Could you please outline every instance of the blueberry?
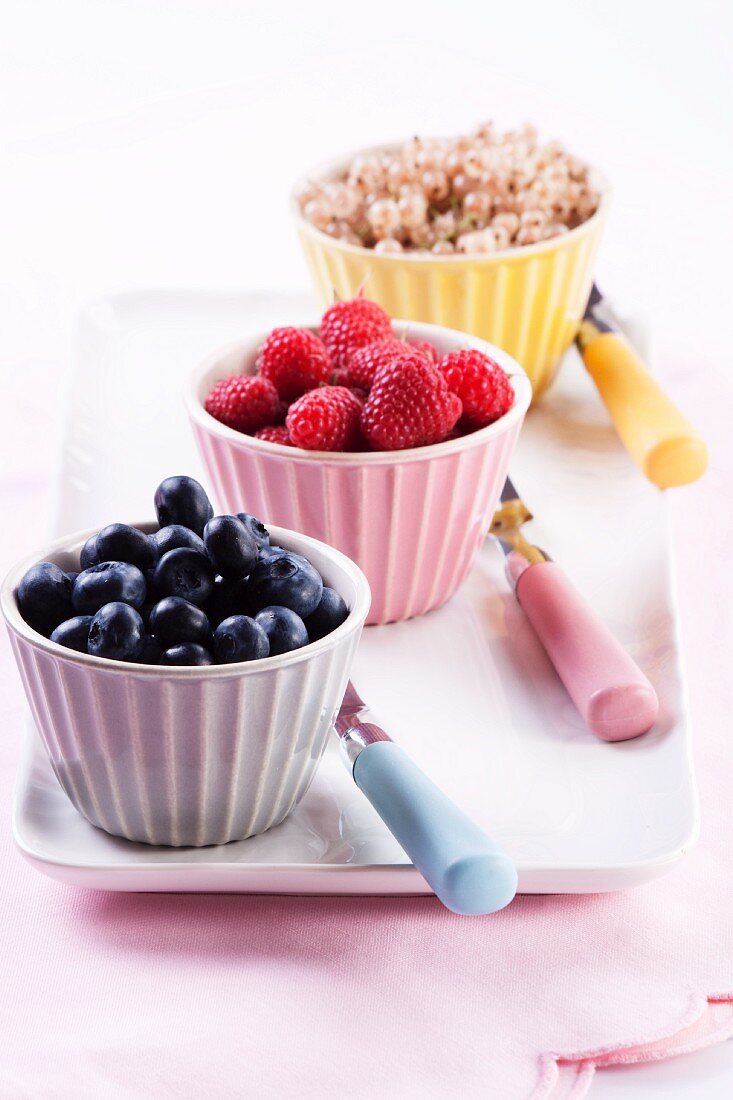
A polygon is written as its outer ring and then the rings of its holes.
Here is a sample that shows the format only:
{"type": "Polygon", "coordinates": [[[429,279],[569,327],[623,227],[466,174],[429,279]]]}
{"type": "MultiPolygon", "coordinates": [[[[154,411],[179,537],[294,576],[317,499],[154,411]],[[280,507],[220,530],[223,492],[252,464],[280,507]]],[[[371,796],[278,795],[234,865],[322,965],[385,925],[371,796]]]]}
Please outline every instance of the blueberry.
{"type": "Polygon", "coordinates": [[[157,593],[161,596],[179,596],[198,606],[204,604],[212,592],[214,584],[214,572],[206,555],[187,547],[182,547],[167,552],[160,559],[154,573],[154,585],[157,593]]]}
{"type": "Polygon", "coordinates": [[[270,605],[288,607],[304,619],[314,612],[320,601],[323,589],[322,578],[308,561],[300,555],[287,551],[270,559],[259,560],[249,578],[249,592],[254,604],[262,608],[270,605]]]}
{"type": "Polygon", "coordinates": [[[79,574],[79,571],[66,571],[67,575],[72,583],[72,586],[79,574]]]}
{"type": "Polygon", "coordinates": [[[31,567],[22,578],[17,591],[17,604],[23,618],[32,628],[43,634],[48,635],[62,622],[72,617],[74,613],[72,602],[72,581],[59,566],[50,562],[41,562],[31,567]]]}
{"type": "Polygon", "coordinates": [[[147,633],[143,635],[141,648],[136,658],[136,662],[152,665],[156,665],[160,663],[163,652],[162,646],[158,639],[151,634],[147,633]]]}
{"type": "Polygon", "coordinates": [[[194,642],[204,644],[209,640],[211,633],[210,622],[202,609],[186,600],[175,596],[170,596],[164,598],[155,605],[151,612],[149,621],[150,629],[167,647],[184,642],[194,642]]]}
{"type": "Polygon", "coordinates": [[[207,649],[196,643],[187,642],[173,646],[164,651],[159,664],[168,665],[205,666],[213,663],[211,655],[207,649]]]}
{"type": "Polygon", "coordinates": [[[305,623],[311,643],[330,633],[343,623],[347,617],[349,612],[345,601],[334,589],[324,586],[320,602],[315,610],[307,619],[305,623]]]}
{"type": "Polygon", "coordinates": [[[242,522],[233,515],[216,516],[208,522],[204,530],[204,542],[208,556],[218,573],[227,578],[245,577],[249,574],[257,561],[258,551],[257,543],[242,522]]]}
{"type": "Polygon", "coordinates": [[[269,530],[254,516],[245,512],[237,514],[237,518],[242,522],[254,539],[260,549],[261,548],[269,545],[270,539],[269,530]]]}
{"type": "Polygon", "coordinates": [[[180,524],[172,524],[161,528],[152,537],[157,545],[159,555],[161,556],[169,551],[174,549],[187,547],[204,553],[205,549],[203,541],[196,533],[180,524]]]}
{"type": "Polygon", "coordinates": [[[83,653],[88,652],[88,636],[93,617],[89,615],[80,615],[69,619],[59,625],[51,634],[51,640],[67,648],[83,653]]]}
{"type": "Polygon", "coordinates": [[[269,642],[266,632],[254,619],[243,615],[234,615],[221,622],[214,632],[213,649],[216,661],[221,664],[260,659],[269,656],[269,642]]]}
{"type": "Polygon", "coordinates": [[[142,649],[144,632],[142,620],[137,611],[127,603],[116,601],[107,603],[97,611],[93,618],[89,631],[88,642],[88,652],[95,656],[126,661],[135,661],[142,649]]]}
{"type": "Polygon", "coordinates": [[[122,523],[113,523],[99,531],[96,537],[94,550],[96,562],[121,561],[137,566],[143,573],[154,565],[158,557],[157,544],[151,537],[138,529],[122,523]]]}
{"type": "Polygon", "coordinates": [[[79,574],[74,583],[72,596],[74,608],[78,614],[94,614],[106,604],[113,602],[123,602],[137,609],[144,603],[146,592],[146,584],[144,576],[137,567],[128,563],[116,561],[106,561],[90,567],[79,574]]]}
{"type": "Polygon", "coordinates": [[[97,535],[94,534],[85,542],[80,552],[80,569],[84,570],[98,563],[101,559],[97,556],[96,547],[96,541],[97,535]]]}
{"type": "Polygon", "coordinates": [[[215,627],[225,619],[236,614],[248,614],[252,610],[246,580],[240,579],[228,580],[217,576],[211,596],[206,601],[204,609],[212,627],[215,627]]]}
{"type": "Polygon", "coordinates": [[[159,485],[155,493],[154,502],[159,525],[163,527],[174,524],[189,528],[198,535],[202,535],[205,525],[213,515],[213,508],[203,487],[193,478],[186,476],[174,476],[166,479],[159,485]]]}
{"type": "Polygon", "coordinates": [[[281,556],[288,552],[283,548],[278,546],[266,545],[260,548],[258,559],[260,561],[267,561],[271,560],[275,557],[281,556]]]}
{"type": "Polygon", "coordinates": [[[268,636],[270,656],[272,656],[298,649],[308,644],[309,638],[304,622],[296,613],[285,607],[277,606],[271,606],[262,610],[256,615],[255,620],[263,629],[268,636]]]}

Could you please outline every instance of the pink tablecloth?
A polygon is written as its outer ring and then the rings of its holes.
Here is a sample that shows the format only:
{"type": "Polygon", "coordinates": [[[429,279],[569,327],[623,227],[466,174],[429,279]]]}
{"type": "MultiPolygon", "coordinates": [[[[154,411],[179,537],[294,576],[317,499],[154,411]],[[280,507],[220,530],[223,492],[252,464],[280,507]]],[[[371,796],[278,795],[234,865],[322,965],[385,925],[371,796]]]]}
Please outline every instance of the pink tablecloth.
{"type": "MultiPolygon", "coordinates": [[[[731,514],[724,507],[733,467],[728,394],[698,391],[690,376],[669,376],[713,443],[712,469],[702,485],[677,493],[674,513],[703,817],[703,840],[681,869],[653,884],[621,895],[519,898],[507,911],[487,919],[460,919],[431,899],[298,899],[277,897],[116,895],[70,890],[37,875],[14,851],[8,828],[13,778],[26,706],[4,637],[0,673],[5,720],[0,747],[0,796],[5,827],[0,833],[0,974],[0,1097],[15,1100],[120,1100],[199,1097],[360,1098],[386,1097],[553,1098],[584,1096],[597,1063],[661,1057],[713,1041],[733,1032],[733,871],[730,853],[730,805],[733,771],[730,737],[733,582],[730,568],[731,514]]],[[[49,369],[28,365],[2,397],[2,567],[45,537],[57,385],[49,369]]]]}

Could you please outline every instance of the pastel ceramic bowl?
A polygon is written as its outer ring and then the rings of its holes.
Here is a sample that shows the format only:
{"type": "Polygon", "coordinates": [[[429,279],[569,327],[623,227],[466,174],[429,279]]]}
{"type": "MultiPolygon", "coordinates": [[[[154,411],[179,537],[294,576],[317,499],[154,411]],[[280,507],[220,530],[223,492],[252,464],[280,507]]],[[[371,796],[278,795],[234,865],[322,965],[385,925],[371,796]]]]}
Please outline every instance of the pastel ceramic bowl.
{"type": "MultiPolygon", "coordinates": [[[[369,604],[369,587],[361,571],[341,553],[304,536],[271,527],[272,540],[308,557],[330,585],[342,594],[351,612],[345,622],[330,635],[298,651],[252,662],[210,667],[162,667],[108,660],[74,652],[44,638],[25,623],[18,610],[15,593],[25,571],[36,562],[50,559],[66,569],[78,568],[78,553],[90,531],[63,538],[18,564],[7,577],[1,591],[2,609],[32,714],[59,782],[78,811],[93,824],[116,836],[157,845],[192,846],[219,844],[264,832],[287,817],[309,787],[330,734],[331,724],[342,699],[369,604]]],[[[157,524],[139,524],[143,530],[155,531],[157,524]]]]}
{"type": "Polygon", "coordinates": [[[466,346],[485,350],[510,373],[516,397],[512,409],[494,424],[461,438],[431,446],[392,452],[347,453],[311,452],[261,441],[223,426],[205,411],[204,401],[214,382],[233,373],[254,373],[257,352],[267,334],[263,333],[210,356],[192,375],[185,396],[193,430],[220,505],[229,512],[248,511],[268,521],[292,528],[333,545],[356,562],[366,575],[373,595],[368,623],[383,623],[411,618],[441,605],[456,591],[470,570],[498,500],[532,392],[523,370],[505,353],[476,338],[433,326],[394,320],[394,333],[431,341],[443,352],[466,346]]]}
{"type": "MultiPolygon", "coordinates": [[[[295,196],[291,202],[297,229],[320,301],[325,306],[332,303],[334,291],[342,298],[352,298],[362,286],[367,296],[379,302],[391,316],[443,325],[478,336],[504,349],[524,367],[532,382],[536,400],[553,379],[557,366],[576,335],[591,289],[595,257],[607,215],[609,188],[604,179],[593,179],[602,196],[598,210],[588,221],[564,235],[535,245],[509,249],[492,254],[436,256],[428,252],[379,253],[332,238],[309,222],[303,215],[295,196]]],[[[294,195],[306,181],[318,181],[339,176],[357,155],[386,150],[382,145],[316,168],[296,187],[294,195]]]]}

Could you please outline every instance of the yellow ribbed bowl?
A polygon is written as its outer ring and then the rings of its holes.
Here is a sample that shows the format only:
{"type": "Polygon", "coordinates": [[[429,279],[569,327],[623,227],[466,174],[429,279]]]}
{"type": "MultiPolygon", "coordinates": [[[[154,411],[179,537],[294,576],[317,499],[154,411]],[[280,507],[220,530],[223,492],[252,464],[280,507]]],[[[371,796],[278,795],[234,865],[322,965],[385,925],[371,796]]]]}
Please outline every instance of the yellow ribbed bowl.
{"type": "MultiPolygon", "coordinates": [[[[435,256],[429,253],[382,254],[337,240],[320,231],[302,216],[297,201],[293,200],[297,228],[318,295],[325,307],[333,301],[334,290],[342,298],[352,297],[362,286],[368,297],[380,303],[391,316],[431,323],[470,333],[503,348],[523,366],[532,381],[535,401],[551,382],[562,357],[574,339],[590,293],[595,257],[605,222],[609,196],[604,185],[599,209],[589,220],[563,236],[540,243],[483,256],[435,256]]],[[[310,173],[307,180],[330,178],[346,168],[351,158],[310,173]]]]}

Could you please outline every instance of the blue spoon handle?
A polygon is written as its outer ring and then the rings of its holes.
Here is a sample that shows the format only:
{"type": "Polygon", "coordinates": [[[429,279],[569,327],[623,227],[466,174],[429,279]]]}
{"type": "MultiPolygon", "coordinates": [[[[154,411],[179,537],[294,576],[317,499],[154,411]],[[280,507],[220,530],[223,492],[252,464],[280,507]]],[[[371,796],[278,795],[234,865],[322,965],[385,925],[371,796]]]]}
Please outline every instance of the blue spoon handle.
{"type": "Polygon", "coordinates": [[[513,863],[462,810],[457,807],[413,762],[398,745],[387,739],[365,745],[352,765],[354,780],[443,904],[454,912],[467,915],[490,914],[510,904],[517,890],[517,873],[513,863]]]}

